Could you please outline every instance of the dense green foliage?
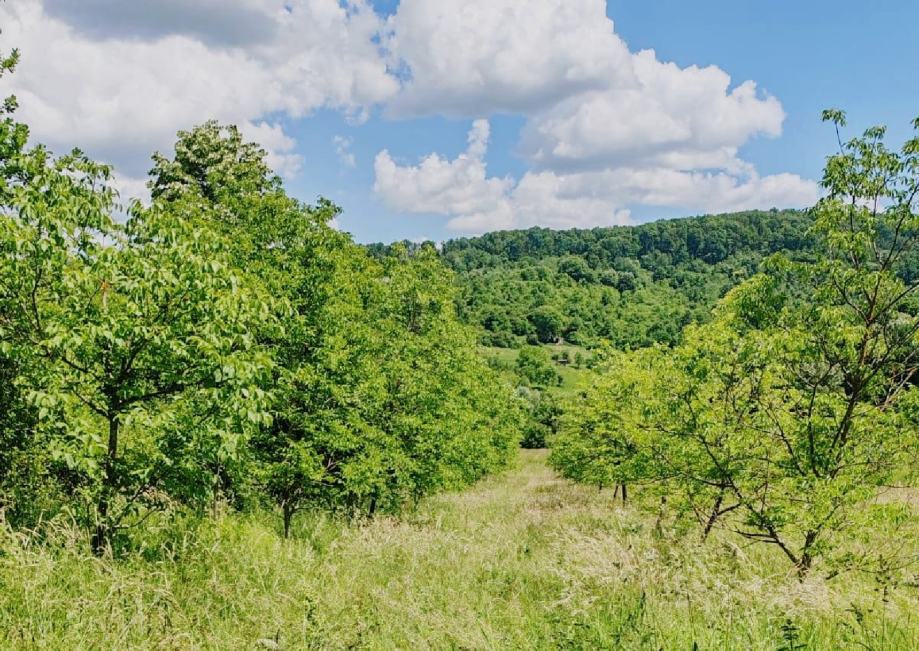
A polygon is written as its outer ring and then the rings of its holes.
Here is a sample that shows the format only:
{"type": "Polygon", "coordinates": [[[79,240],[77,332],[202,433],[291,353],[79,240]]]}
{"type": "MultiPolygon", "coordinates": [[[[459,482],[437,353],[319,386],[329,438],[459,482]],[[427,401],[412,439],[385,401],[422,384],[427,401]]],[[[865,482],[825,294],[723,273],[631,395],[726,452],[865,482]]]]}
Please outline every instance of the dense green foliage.
{"type": "Polygon", "coordinates": [[[592,347],[604,339],[618,348],[677,342],[684,325],[706,321],[714,303],[736,284],[755,273],[764,257],[784,250],[797,260],[810,255],[814,243],[807,233],[812,221],[806,213],[785,211],[743,213],[654,222],[638,226],[559,231],[536,229],[490,233],[478,238],[450,240],[443,245],[442,257],[459,275],[461,290],[459,309],[462,319],[481,328],[486,345],[517,346],[522,342],[547,343],[560,339],[592,347]]]}
{"type": "MultiPolygon", "coordinates": [[[[699,520],[705,534],[720,525],[752,540],[775,545],[804,575],[821,556],[838,568],[867,565],[893,582],[907,579],[916,554],[915,541],[890,540],[867,558],[834,553],[830,540],[844,531],[856,539],[870,531],[872,523],[887,518],[903,523],[911,517],[909,505],[871,503],[878,490],[897,481],[914,481],[919,440],[916,406],[919,396],[919,282],[901,272],[919,245],[919,137],[908,141],[899,152],[886,149],[880,127],[846,143],[828,161],[823,183],[828,195],[814,208],[814,234],[825,253],[812,262],[793,262],[781,256],[771,259],[763,271],[727,294],[708,324],[688,328],[682,344],[671,350],[662,347],[612,355],[600,379],[571,410],[553,455],[553,464],[571,478],[599,484],[650,483],[672,507],[699,520]]],[[[842,114],[827,114],[841,127],[842,114]]]]}
{"type": "Polygon", "coordinates": [[[286,532],[295,511],[309,505],[355,512],[394,511],[433,491],[467,484],[506,464],[516,447],[520,398],[476,353],[474,337],[455,317],[453,279],[432,248],[409,256],[397,250],[379,261],[327,224],[339,209],[325,201],[309,207],[287,196],[258,145],[243,142],[238,130],[211,122],[179,135],[174,155],[155,154],[151,174],[152,206],[126,206],[127,220],[119,220],[108,169],[75,152],[57,159],[40,146],[27,147],[28,129],[7,115],[0,127],[0,368],[4,380],[0,421],[0,513],[15,527],[28,527],[64,512],[94,531],[92,545],[97,554],[105,552],[121,533],[139,528],[155,511],[198,511],[224,503],[239,509],[270,499],[281,508],[286,532]]]}
{"type": "Polygon", "coordinates": [[[527,417],[523,426],[521,440],[521,447],[531,449],[545,448],[554,435],[559,431],[560,421],[563,411],[561,402],[557,396],[550,392],[543,390],[535,390],[522,387],[518,391],[522,397],[526,399],[526,411],[527,417]]]}
{"type": "Polygon", "coordinates": [[[532,386],[545,388],[559,384],[561,380],[560,376],[554,367],[553,361],[550,354],[546,348],[538,346],[528,346],[521,349],[515,363],[515,369],[518,375],[532,386]]]}
{"type": "Polygon", "coordinates": [[[578,390],[579,381],[589,381],[589,372],[586,367],[586,354],[577,349],[572,356],[572,346],[525,346],[518,349],[497,348],[482,348],[482,354],[490,367],[503,375],[509,383],[516,387],[522,413],[521,434],[521,446],[525,448],[545,448],[549,439],[558,431],[565,396],[578,390]]]}
{"type": "MultiPolygon", "coordinates": [[[[525,391],[527,417],[524,438],[528,447],[542,446],[545,433],[555,430],[555,396],[540,397],[545,388],[563,383],[557,368],[537,346],[564,341],[589,347],[605,344],[620,349],[679,343],[685,326],[708,321],[714,304],[731,288],[755,274],[768,256],[781,252],[798,261],[815,256],[815,238],[811,236],[812,217],[806,212],[772,210],[654,222],[638,226],[559,231],[541,228],[490,233],[476,238],[450,240],[443,245],[440,256],[456,273],[460,288],[456,307],[461,318],[480,331],[480,341],[487,346],[521,348],[513,368],[512,381],[535,390],[525,391]]],[[[393,247],[376,244],[367,247],[374,256],[386,256],[393,247]]],[[[412,251],[428,245],[405,243],[398,245],[412,251]]],[[[569,357],[562,368],[577,363],[569,357]]]]}

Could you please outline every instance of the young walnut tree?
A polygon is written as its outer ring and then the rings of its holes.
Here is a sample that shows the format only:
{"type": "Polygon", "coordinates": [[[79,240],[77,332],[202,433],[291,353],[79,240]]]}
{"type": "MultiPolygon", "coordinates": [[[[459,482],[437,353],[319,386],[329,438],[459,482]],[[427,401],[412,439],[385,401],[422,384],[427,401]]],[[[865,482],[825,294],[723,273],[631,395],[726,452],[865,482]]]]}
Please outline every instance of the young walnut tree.
{"type": "MultiPolygon", "coordinates": [[[[840,151],[828,159],[823,180],[826,195],[812,210],[819,254],[815,261],[793,263],[778,256],[765,263],[763,272],[732,290],[716,309],[711,323],[686,329],[683,343],[670,351],[628,353],[607,368],[609,378],[587,393],[560,440],[552,459],[565,474],[590,481],[640,481],[658,485],[670,504],[695,516],[706,534],[719,525],[750,539],[776,546],[804,576],[816,558],[827,555],[842,532],[869,518],[875,507],[871,498],[894,479],[913,473],[919,439],[916,417],[919,371],[919,279],[914,272],[919,251],[919,137],[908,140],[898,152],[884,146],[885,129],[876,126],[848,142],[839,141],[840,151]]],[[[846,123],[843,113],[829,110],[823,115],[840,129],[846,123]]]]}

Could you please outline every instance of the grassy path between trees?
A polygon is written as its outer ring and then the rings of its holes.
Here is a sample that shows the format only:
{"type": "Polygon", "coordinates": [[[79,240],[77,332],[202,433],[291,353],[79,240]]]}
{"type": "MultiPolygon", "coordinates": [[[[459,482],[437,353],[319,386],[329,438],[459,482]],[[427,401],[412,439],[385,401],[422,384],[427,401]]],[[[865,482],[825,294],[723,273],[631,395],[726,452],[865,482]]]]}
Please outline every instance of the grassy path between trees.
{"type": "Polygon", "coordinates": [[[523,451],[519,467],[462,492],[431,498],[405,517],[350,524],[324,515],[299,516],[291,542],[279,539],[277,517],[227,516],[216,521],[166,525],[119,561],[97,561],[82,551],[86,541],[60,529],[51,544],[32,546],[8,533],[0,542],[0,638],[3,648],[78,649],[253,649],[265,637],[284,649],[648,649],[919,648],[916,589],[904,588],[884,597],[861,579],[827,582],[816,576],[801,585],[769,550],[718,537],[703,546],[692,528],[684,534],[665,521],[657,528],[654,516],[614,502],[611,492],[576,486],[558,478],[545,464],[545,451],[523,451]]]}

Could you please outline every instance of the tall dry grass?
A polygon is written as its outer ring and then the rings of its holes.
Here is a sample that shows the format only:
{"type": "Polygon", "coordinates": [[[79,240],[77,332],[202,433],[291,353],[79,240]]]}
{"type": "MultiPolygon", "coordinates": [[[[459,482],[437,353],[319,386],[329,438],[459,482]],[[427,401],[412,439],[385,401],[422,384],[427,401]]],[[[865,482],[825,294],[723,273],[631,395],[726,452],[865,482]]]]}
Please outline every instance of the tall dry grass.
{"type": "Polygon", "coordinates": [[[0,647],[17,649],[251,649],[262,639],[286,649],[848,649],[919,649],[919,594],[915,583],[884,588],[873,574],[848,573],[827,581],[817,573],[802,583],[772,550],[720,535],[703,544],[695,530],[682,531],[666,522],[660,529],[642,509],[618,504],[609,493],[560,481],[546,466],[542,451],[523,452],[519,468],[463,492],[431,498],[402,518],[347,523],[318,513],[299,518],[291,541],[281,540],[275,517],[229,515],[218,520],[162,522],[135,542],[136,546],[117,560],[91,558],[83,535],[67,525],[50,526],[41,544],[6,530],[0,544],[0,647]]]}

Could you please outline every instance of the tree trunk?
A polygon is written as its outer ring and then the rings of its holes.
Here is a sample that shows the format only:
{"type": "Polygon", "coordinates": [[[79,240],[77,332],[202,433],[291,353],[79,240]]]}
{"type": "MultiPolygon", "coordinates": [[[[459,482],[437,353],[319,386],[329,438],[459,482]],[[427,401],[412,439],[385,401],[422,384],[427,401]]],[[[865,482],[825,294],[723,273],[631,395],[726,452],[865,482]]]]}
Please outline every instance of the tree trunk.
{"type": "Polygon", "coordinates": [[[116,479],[115,474],[115,462],[117,457],[119,426],[118,415],[109,417],[109,433],[107,451],[104,463],[104,470],[103,483],[97,503],[96,520],[96,526],[91,542],[93,553],[98,556],[102,555],[111,543],[113,531],[109,518],[109,509],[111,500],[115,490],[116,479]]]}
{"type": "Polygon", "coordinates": [[[712,508],[710,516],[705,525],[702,537],[703,541],[706,540],[712,529],[720,513],[720,509],[723,498],[723,492],[718,495],[712,508]]]}
{"type": "Polygon", "coordinates": [[[290,529],[292,518],[294,513],[294,509],[291,501],[287,500],[282,503],[282,514],[283,520],[284,538],[288,540],[290,533],[290,529]]]}
{"type": "Polygon", "coordinates": [[[799,579],[803,580],[807,575],[811,568],[813,560],[812,551],[812,547],[818,534],[814,531],[808,531],[805,537],[801,555],[797,564],[797,572],[799,579]]]}
{"type": "Polygon", "coordinates": [[[654,526],[654,530],[657,535],[661,535],[663,533],[662,524],[665,516],[665,512],[667,501],[667,496],[661,494],[659,511],[654,526]]]}
{"type": "Polygon", "coordinates": [[[623,483],[621,486],[622,503],[626,505],[627,499],[627,485],[623,483]]]}
{"type": "Polygon", "coordinates": [[[215,520],[218,518],[219,512],[219,503],[220,487],[219,470],[215,469],[212,478],[211,512],[211,518],[215,520]]]}

